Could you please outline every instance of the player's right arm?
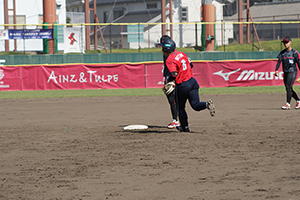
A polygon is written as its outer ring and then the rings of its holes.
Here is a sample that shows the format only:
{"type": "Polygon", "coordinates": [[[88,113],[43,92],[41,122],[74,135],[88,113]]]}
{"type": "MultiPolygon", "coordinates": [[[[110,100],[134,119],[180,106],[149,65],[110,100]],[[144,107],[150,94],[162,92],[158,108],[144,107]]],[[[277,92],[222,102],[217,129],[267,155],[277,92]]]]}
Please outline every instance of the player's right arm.
{"type": "Polygon", "coordinates": [[[177,69],[176,66],[176,62],[175,62],[173,57],[170,57],[170,58],[166,60],[166,65],[169,71],[170,75],[169,79],[170,81],[174,81],[178,75],[177,69]]]}
{"type": "Polygon", "coordinates": [[[294,53],[295,60],[298,66],[298,67],[300,71],[300,61],[299,60],[300,56],[298,51],[296,49],[295,51],[295,55],[294,53]]]}

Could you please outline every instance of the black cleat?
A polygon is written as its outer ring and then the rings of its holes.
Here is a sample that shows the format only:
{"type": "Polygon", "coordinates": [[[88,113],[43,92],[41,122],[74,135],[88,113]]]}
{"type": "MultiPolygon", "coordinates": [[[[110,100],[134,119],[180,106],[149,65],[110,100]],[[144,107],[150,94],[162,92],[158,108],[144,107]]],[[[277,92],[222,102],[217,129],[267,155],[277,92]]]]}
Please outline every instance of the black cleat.
{"type": "Polygon", "coordinates": [[[213,100],[208,100],[207,105],[207,109],[208,107],[211,116],[213,117],[215,114],[215,107],[212,101],[213,100]]]}

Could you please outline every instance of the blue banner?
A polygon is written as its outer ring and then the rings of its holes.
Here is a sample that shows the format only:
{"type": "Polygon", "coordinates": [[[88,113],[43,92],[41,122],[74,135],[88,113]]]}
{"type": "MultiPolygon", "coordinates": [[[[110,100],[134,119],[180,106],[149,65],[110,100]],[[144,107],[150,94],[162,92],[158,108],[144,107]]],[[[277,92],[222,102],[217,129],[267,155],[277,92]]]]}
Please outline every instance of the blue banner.
{"type": "Polygon", "coordinates": [[[9,39],[23,39],[23,30],[11,29],[8,30],[9,39]]]}
{"type": "Polygon", "coordinates": [[[24,30],[16,29],[9,29],[9,34],[8,32],[9,38],[10,39],[53,39],[53,29],[22,29],[24,30]]]}

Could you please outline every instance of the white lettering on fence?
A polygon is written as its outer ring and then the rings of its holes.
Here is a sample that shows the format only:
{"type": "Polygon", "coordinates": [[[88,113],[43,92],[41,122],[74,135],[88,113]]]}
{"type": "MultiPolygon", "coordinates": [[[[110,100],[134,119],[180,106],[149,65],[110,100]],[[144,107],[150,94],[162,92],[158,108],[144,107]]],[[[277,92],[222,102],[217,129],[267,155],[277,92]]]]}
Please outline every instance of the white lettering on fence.
{"type": "Polygon", "coordinates": [[[110,75],[101,75],[95,74],[98,72],[96,71],[87,71],[86,73],[82,72],[77,77],[75,74],[63,75],[56,75],[54,71],[51,71],[51,74],[49,75],[47,83],[52,82],[50,81],[57,83],[75,83],[78,81],[81,83],[89,82],[90,83],[96,82],[94,83],[103,82],[103,83],[110,82],[117,82],[118,80],[118,74],[110,75]]]}

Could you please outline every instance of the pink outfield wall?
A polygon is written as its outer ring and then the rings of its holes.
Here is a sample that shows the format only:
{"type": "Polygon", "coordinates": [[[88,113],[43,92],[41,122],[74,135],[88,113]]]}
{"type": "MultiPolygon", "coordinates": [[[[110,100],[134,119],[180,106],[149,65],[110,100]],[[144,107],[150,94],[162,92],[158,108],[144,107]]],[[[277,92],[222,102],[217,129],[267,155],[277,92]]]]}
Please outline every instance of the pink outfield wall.
{"type": "MultiPolygon", "coordinates": [[[[162,61],[155,63],[123,64],[81,64],[59,65],[45,65],[23,66],[0,66],[0,91],[25,90],[47,90],[70,89],[110,89],[133,88],[158,88],[163,86],[163,75],[162,77],[163,65],[162,61]]],[[[275,77],[274,73],[277,60],[258,60],[256,61],[197,61],[193,61],[194,68],[193,69],[194,76],[201,87],[218,87],[241,86],[263,86],[282,85],[283,73],[279,72],[279,77],[275,77]]]]}

